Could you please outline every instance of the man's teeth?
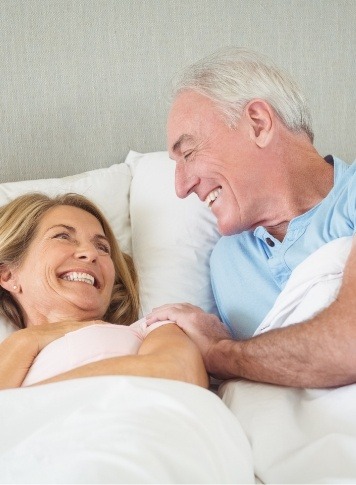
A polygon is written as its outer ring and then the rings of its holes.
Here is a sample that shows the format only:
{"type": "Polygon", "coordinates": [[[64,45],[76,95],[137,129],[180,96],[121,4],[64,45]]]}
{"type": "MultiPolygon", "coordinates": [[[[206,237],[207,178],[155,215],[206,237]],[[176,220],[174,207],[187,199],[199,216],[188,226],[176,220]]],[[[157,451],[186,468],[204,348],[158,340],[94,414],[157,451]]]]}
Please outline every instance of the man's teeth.
{"type": "Polygon", "coordinates": [[[70,273],[66,273],[60,278],[69,281],[79,281],[87,283],[94,286],[95,280],[93,276],[86,273],[76,272],[72,272],[70,273]]]}
{"type": "Polygon", "coordinates": [[[220,188],[216,189],[215,189],[209,193],[205,200],[206,205],[209,207],[211,207],[212,204],[218,197],[219,196],[222,189],[220,188]]]}

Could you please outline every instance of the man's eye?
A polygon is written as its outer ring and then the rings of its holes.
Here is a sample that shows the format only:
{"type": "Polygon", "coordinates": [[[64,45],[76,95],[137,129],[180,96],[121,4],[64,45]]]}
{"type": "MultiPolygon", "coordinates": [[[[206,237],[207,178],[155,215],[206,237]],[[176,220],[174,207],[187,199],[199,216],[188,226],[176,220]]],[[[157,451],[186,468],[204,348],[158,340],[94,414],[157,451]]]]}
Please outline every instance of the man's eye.
{"type": "Polygon", "coordinates": [[[184,160],[187,161],[188,161],[191,156],[193,152],[194,151],[190,151],[184,154],[184,160]]]}

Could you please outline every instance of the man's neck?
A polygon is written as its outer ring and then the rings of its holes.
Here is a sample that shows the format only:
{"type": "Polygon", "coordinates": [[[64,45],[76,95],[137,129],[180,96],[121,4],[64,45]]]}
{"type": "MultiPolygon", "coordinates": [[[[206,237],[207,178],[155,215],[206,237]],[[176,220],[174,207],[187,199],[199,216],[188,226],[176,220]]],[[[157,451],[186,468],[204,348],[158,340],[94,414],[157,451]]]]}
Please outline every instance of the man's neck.
{"type": "Polygon", "coordinates": [[[305,213],[317,205],[328,195],[334,184],[334,168],[332,164],[326,162],[313,148],[309,153],[305,153],[303,157],[299,152],[295,157],[288,156],[289,160],[285,163],[280,180],[281,188],[281,204],[276,204],[276,206],[281,208],[280,214],[276,216],[274,223],[264,226],[272,236],[281,241],[284,239],[291,220],[305,213]]]}

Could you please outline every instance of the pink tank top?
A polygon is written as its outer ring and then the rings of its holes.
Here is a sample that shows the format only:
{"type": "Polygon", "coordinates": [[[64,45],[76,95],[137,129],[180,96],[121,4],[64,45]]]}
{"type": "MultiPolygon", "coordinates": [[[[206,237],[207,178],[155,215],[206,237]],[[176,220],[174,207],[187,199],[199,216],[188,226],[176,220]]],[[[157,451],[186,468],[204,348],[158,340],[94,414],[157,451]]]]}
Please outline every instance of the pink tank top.
{"type": "Polygon", "coordinates": [[[97,361],[112,357],[137,354],[142,342],[149,333],[163,324],[172,323],[165,321],[156,323],[147,328],[145,317],[128,326],[109,324],[96,324],[73,331],[52,342],[41,351],[35,359],[21,386],[27,386],[65,372],[88,363],[97,361]]]}

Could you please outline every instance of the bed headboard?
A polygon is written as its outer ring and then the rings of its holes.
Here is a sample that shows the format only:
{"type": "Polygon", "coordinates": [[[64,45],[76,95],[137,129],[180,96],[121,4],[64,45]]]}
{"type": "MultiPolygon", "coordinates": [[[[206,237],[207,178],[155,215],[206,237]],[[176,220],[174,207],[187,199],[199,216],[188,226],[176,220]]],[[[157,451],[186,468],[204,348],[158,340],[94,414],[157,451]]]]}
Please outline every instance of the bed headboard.
{"type": "Polygon", "coordinates": [[[251,47],[268,55],[293,74],[310,99],[316,136],[316,147],[324,154],[331,152],[351,162],[356,154],[356,93],[355,87],[356,8],[354,0],[265,0],[261,2],[246,0],[124,0],[2,0],[0,7],[0,64],[1,68],[0,99],[0,159],[1,165],[0,182],[69,175],[122,162],[130,149],[145,152],[165,149],[165,122],[168,106],[167,95],[170,78],[183,66],[226,45],[242,45],[251,47]]]}

